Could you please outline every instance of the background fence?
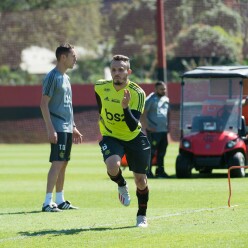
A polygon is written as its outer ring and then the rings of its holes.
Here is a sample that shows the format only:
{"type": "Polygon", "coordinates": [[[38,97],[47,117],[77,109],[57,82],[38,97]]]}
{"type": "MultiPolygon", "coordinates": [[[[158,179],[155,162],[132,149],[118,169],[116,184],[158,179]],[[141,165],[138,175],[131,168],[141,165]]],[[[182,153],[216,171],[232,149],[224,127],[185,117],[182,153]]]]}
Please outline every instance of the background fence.
{"type": "MultiPolygon", "coordinates": [[[[41,86],[0,86],[0,97],[1,101],[0,108],[0,143],[42,143],[47,142],[47,135],[44,122],[39,108],[41,92],[41,86]],[[12,93],[16,96],[13,100],[12,93]]],[[[72,85],[74,109],[74,118],[77,126],[84,136],[84,142],[96,142],[100,139],[100,134],[98,126],[98,112],[94,92],[93,85],[76,85],[72,85]]],[[[173,97],[171,103],[171,118],[172,116],[171,125],[171,138],[174,140],[178,140],[179,112],[179,104],[178,106],[179,99],[178,95],[179,89],[179,84],[168,84],[168,90],[173,97]]],[[[148,94],[153,91],[154,85],[150,84],[142,84],[140,85],[145,91],[148,94]]]]}

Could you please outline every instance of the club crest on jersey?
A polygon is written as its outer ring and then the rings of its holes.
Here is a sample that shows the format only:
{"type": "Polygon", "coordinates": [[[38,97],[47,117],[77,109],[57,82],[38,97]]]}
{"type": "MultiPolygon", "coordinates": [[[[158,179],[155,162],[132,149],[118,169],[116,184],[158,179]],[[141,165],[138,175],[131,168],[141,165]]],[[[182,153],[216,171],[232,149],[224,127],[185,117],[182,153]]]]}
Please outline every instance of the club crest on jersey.
{"type": "Polygon", "coordinates": [[[158,145],[157,144],[157,141],[153,141],[152,144],[154,146],[158,145]]]}
{"type": "Polygon", "coordinates": [[[59,156],[62,160],[65,156],[65,153],[66,152],[62,151],[59,153],[59,156]]]}
{"type": "Polygon", "coordinates": [[[109,98],[107,97],[103,99],[106,101],[109,101],[109,98]]]}
{"type": "Polygon", "coordinates": [[[104,155],[109,155],[110,154],[110,150],[106,150],[104,153],[106,154],[104,155]]]}

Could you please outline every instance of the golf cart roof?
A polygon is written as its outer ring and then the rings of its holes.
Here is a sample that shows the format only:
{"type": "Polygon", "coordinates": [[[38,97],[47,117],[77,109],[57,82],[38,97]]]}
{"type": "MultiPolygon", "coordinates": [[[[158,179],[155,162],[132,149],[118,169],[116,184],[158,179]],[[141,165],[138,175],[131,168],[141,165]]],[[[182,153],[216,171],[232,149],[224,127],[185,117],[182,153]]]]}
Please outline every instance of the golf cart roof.
{"type": "Polygon", "coordinates": [[[200,66],[202,67],[198,67],[190,71],[186,72],[181,76],[184,78],[226,78],[230,77],[235,78],[235,77],[248,78],[248,66],[200,66]]]}

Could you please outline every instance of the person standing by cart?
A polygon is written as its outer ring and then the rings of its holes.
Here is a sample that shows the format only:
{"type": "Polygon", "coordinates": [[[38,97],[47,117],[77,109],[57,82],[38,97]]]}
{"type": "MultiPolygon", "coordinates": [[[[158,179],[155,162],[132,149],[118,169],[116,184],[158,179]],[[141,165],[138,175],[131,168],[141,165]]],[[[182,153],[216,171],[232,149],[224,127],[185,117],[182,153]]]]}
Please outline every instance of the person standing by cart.
{"type": "Polygon", "coordinates": [[[157,158],[157,167],[155,173],[155,177],[160,178],[169,178],[168,174],[164,171],[164,159],[166,152],[168,144],[169,120],[169,99],[167,95],[167,87],[166,83],[162,81],[155,82],[155,88],[154,92],[150,94],[147,98],[145,103],[145,107],[143,116],[144,124],[146,131],[146,133],[151,145],[151,160],[147,175],[148,178],[154,178],[154,174],[152,172],[152,161],[154,156],[158,157],[157,158]]]}

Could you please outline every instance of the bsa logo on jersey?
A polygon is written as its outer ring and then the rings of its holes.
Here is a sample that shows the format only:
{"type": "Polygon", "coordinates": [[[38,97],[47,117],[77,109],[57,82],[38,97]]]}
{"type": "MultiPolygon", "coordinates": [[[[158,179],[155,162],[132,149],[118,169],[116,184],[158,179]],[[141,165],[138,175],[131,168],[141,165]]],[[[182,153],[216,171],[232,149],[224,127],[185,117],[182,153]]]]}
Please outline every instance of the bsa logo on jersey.
{"type": "Polygon", "coordinates": [[[113,120],[117,122],[121,121],[125,121],[124,114],[114,113],[109,112],[105,107],[105,111],[106,117],[109,121],[113,121],[113,120]]]}
{"type": "Polygon", "coordinates": [[[106,92],[109,92],[111,90],[108,88],[104,88],[105,93],[106,92]]]}

